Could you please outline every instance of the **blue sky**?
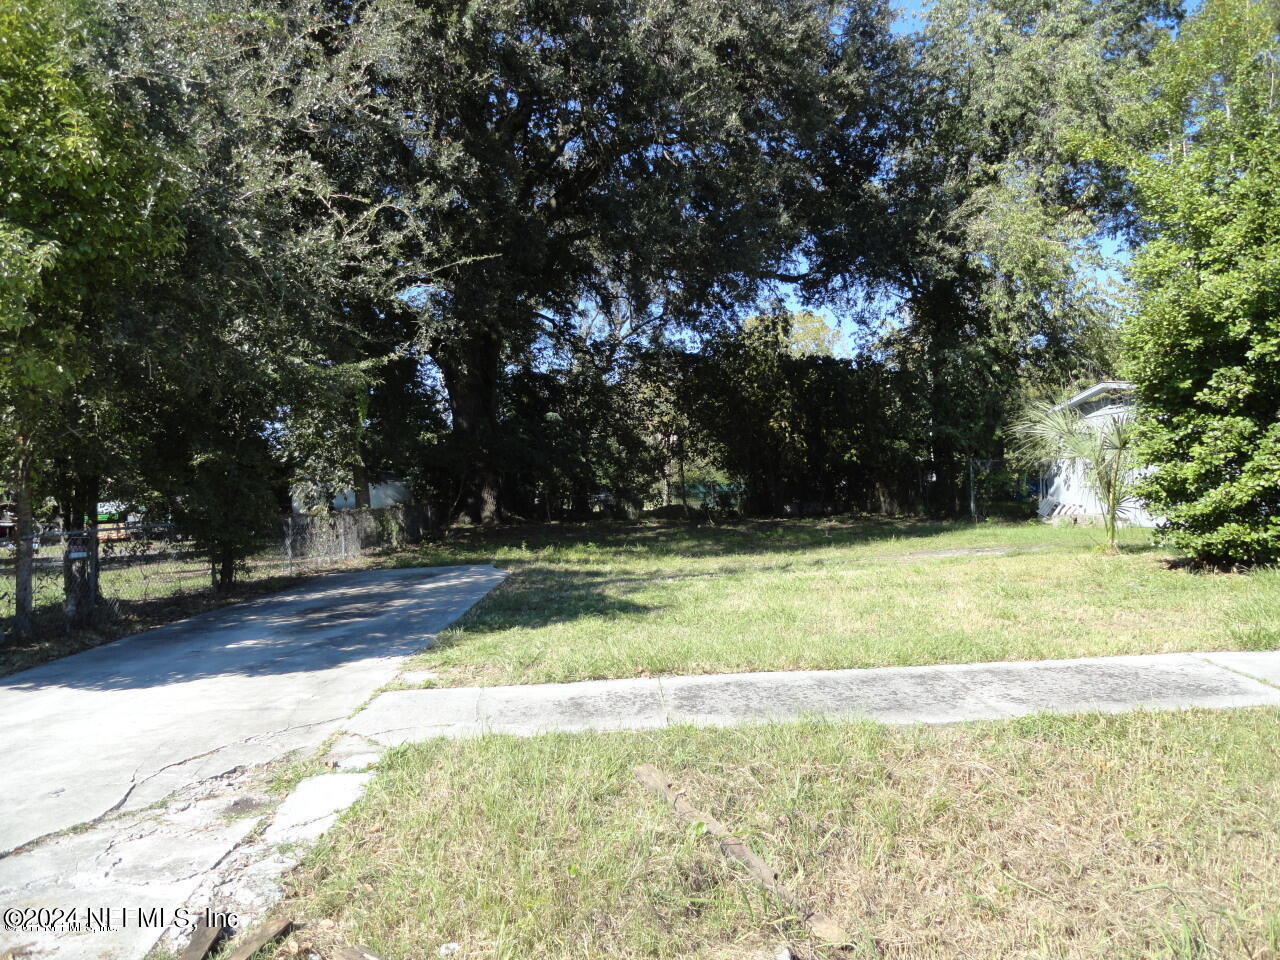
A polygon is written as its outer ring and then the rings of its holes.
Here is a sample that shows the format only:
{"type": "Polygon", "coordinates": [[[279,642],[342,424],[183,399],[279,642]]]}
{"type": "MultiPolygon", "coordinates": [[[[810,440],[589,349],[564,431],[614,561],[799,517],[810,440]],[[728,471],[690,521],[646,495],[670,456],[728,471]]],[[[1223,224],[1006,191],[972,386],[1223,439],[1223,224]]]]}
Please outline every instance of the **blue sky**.
{"type": "Polygon", "coordinates": [[[895,23],[893,29],[895,33],[906,33],[918,28],[919,24],[919,19],[926,5],[924,0],[891,0],[890,6],[898,15],[898,19],[895,23]]]}
{"type": "MultiPolygon", "coordinates": [[[[783,299],[787,307],[792,310],[809,309],[823,317],[828,324],[842,331],[845,338],[845,352],[851,352],[856,349],[860,331],[847,320],[842,323],[838,312],[825,307],[806,307],[800,303],[792,291],[783,291],[783,299]]],[[[921,28],[930,0],[890,0],[890,7],[898,15],[892,29],[895,34],[902,34],[912,32],[921,28]]],[[[1129,253],[1119,241],[1105,236],[1101,241],[1101,247],[1104,254],[1122,264],[1129,262],[1129,253]]],[[[1109,270],[1101,273],[1114,280],[1121,280],[1118,271],[1109,270]]]]}

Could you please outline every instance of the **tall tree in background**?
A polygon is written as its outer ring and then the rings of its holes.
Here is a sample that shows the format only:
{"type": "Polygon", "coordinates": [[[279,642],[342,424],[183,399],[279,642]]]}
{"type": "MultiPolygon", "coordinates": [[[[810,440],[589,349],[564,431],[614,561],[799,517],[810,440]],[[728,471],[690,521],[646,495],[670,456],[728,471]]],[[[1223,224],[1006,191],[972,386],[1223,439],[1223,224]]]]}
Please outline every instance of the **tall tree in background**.
{"type": "Polygon", "coordinates": [[[90,375],[97,350],[110,335],[110,320],[118,288],[175,247],[174,194],[167,166],[112,97],[100,72],[85,68],[79,59],[85,32],[70,7],[53,0],[19,0],[0,11],[0,195],[4,200],[0,229],[0,332],[0,436],[18,506],[17,637],[31,630],[32,476],[48,453],[40,442],[75,429],[58,416],[76,385],[90,375]]]}
{"type": "MultiPolygon", "coordinates": [[[[88,30],[96,66],[110,66],[111,93],[141,135],[170,158],[170,177],[182,190],[174,215],[179,248],[119,289],[103,316],[107,331],[71,398],[92,415],[62,450],[55,492],[83,490],[96,502],[99,478],[110,475],[113,494],[170,519],[211,556],[219,588],[229,587],[240,561],[278,527],[291,467],[330,491],[351,485],[369,393],[391,348],[361,311],[386,279],[386,259],[399,256],[393,233],[370,234],[389,206],[373,173],[383,162],[366,136],[344,169],[322,163],[337,142],[349,146],[381,118],[360,119],[369,94],[354,80],[384,53],[369,43],[335,43],[332,12],[301,4],[281,4],[267,16],[259,4],[249,2],[101,0],[88,30]]],[[[397,343],[413,334],[397,329],[397,343]]]]}
{"type": "MultiPolygon", "coordinates": [[[[965,457],[1002,455],[1002,428],[1016,412],[1023,386],[1111,374],[1119,310],[1106,285],[1097,238],[1124,206],[1111,188],[1110,168],[1096,163],[1080,148],[1090,133],[1106,129],[1127,94],[1126,76],[1143,63],[1176,14],[1165,0],[983,0],[939,0],[912,48],[880,228],[893,255],[863,266],[862,276],[881,300],[896,304],[883,345],[902,351],[900,361],[919,371],[930,423],[934,510],[957,511],[965,457]]],[[[838,270],[842,255],[835,235],[825,243],[823,268],[838,270]]]]}
{"type": "MultiPolygon", "coordinates": [[[[883,4],[868,2],[849,7],[850,37],[868,36],[865,59],[833,42],[837,10],[821,2],[638,0],[519,4],[485,2],[420,4],[405,21],[397,60],[379,84],[402,115],[406,181],[393,186],[446,266],[421,278],[421,341],[444,375],[457,442],[471,464],[471,513],[477,520],[493,520],[499,512],[499,379],[504,366],[541,336],[564,331],[585,303],[607,304],[620,292],[640,312],[671,323],[703,319],[751,299],[766,280],[784,272],[805,234],[804,211],[814,206],[812,157],[827,141],[860,125],[862,105],[874,102],[876,43],[885,44],[888,23],[883,4]]],[[[876,171],[867,165],[843,171],[851,182],[864,182],[876,171]]]]}
{"type": "Polygon", "coordinates": [[[1262,563],[1280,560],[1280,5],[1273,0],[1206,0],[1140,81],[1128,144],[1115,148],[1134,184],[1144,243],[1134,261],[1140,308],[1125,337],[1140,407],[1143,454],[1155,468],[1142,488],[1154,511],[1166,518],[1162,536],[1207,564],[1262,563]]]}

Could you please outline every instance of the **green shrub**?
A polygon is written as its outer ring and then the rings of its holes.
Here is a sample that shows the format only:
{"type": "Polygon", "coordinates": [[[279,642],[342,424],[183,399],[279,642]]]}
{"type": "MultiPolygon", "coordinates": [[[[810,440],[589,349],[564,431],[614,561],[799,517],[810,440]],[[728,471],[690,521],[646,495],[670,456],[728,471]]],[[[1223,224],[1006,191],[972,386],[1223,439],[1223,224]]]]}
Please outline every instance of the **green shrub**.
{"type": "Polygon", "coordinates": [[[1280,111],[1273,91],[1279,51],[1271,21],[1275,3],[1230,4],[1209,0],[1166,53],[1158,77],[1162,97],[1148,107],[1165,140],[1149,143],[1132,163],[1137,199],[1151,238],[1133,262],[1139,297],[1139,312],[1127,331],[1127,346],[1141,411],[1140,441],[1145,459],[1154,466],[1139,492],[1166,521],[1163,538],[1214,566],[1280,561],[1280,111]]]}

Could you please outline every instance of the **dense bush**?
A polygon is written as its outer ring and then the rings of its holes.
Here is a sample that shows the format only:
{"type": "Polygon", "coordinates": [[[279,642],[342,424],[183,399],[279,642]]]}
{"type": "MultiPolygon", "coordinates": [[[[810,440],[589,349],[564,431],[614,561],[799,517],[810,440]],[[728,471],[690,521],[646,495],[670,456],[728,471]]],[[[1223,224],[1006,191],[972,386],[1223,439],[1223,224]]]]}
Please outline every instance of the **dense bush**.
{"type": "Polygon", "coordinates": [[[1165,518],[1164,538],[1210,565],[1280,561],[1280,216],[1280,118],[1274,93],[1278,53],[1273,20],[1263,4],[1207,3],[1161,63],[1158,76],[1167,99],[1153,104],[1158,127],[1177,129],[1176,149],[1148,149],[1134,165],[1134,179],[1150,237],[1134,262],[1141,307],[1126,336],[1142,411],[1143,453],[1154,468],[1142,490],[1153,510],[1165,518]]]}

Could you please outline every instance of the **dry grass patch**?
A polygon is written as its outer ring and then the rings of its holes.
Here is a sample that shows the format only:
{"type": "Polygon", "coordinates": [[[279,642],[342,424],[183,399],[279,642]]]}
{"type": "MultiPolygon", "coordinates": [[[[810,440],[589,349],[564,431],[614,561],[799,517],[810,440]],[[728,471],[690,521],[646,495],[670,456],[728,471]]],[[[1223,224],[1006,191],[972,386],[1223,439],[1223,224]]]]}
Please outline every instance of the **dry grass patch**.
{"type": "Polygon", "coordinates": [[[851,723],[798,723],[723,730],[674,729],[642,734],[557,735],[419,744],[389,756],[366,797],[311,856],[297,878],[297,909],[307,917],[332,921],[330,937],[364,943],[392,959],[431,956],[442,943],[457,942],[463,958],[738,957],[786,943],[821,956],[900,958],[1059,958],[1107,960],[1280,957],[1280,759],[1275,747],[1280,710],[1024,719],[936,729],[894,729],[851,723]],[[696,828],[680,826],[667,807],[633,780],[632,768],[655,762],[685,786],[690,799],[733,829],[782,872],[782,881],[857,936],[852,950],[839,954],[806,941],[800,925],[696,828]]]}

